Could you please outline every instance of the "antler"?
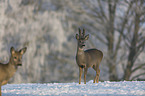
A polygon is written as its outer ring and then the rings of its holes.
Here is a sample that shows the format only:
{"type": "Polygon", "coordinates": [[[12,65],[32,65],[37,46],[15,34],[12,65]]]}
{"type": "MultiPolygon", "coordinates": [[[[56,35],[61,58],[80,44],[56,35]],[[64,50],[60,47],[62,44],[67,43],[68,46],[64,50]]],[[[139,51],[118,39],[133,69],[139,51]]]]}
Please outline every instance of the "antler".
{"type": "Polygon", "coordinates": [[[79,38],[85,38],[85,29],[83,29],[83,33],[82,34],[80,27],[79,29],[79,38]]]}
{"type": "Polygon", "coordinates": [[[79,29],[79,38],[81,38],[81,34],[82,34],[80,27],[79,29]]]}
{"type": "Polygon", "coordinates": [[[85,29],[83,29],[83,34],[82,32],[84,38],[85,36],[85,29]]]}

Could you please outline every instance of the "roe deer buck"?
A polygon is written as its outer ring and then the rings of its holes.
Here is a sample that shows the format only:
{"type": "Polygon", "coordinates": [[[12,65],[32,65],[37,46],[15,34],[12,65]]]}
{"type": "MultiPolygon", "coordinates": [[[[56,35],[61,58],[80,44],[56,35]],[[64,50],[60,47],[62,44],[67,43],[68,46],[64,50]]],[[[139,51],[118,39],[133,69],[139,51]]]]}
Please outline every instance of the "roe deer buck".
{"type": "Polygon", "coordinates": [[[85,43],[86,39],[87,41],[89,37],[89,35],[86,35],[85,37],[85,31],[83,28],[83,32],[82,34],[81,29],[79,29],[79,34],[80,35],[76,34],[76,38],[78,42],[76,57],[76,61],[79,67],[79,84],[81,84],[81,78],[83,69],[84,67],[84,84],[86,84],[86,76],[88,68],[91,67],[96,71],[96,75],[94,79],[94,82],[92,83],[95,83],[97,78],[97,84],[99,80],[99,79],[100,72],[99,65],[103,57],[103,53],[99,50],[95,49],[89,49],[84,51],[85,43]]]}
{"type": "Polygon", "coordinates": [[[27,48],[26,47],[18,51],[15,51],[15,50],[12,46],[10,50],[11,56],[9,62],[6,64],[4,64],[0,63],[0,96],[1,96],[1,86],[7,84],[8,80],[13,76],[16,71],[18,66],[22,66],[22,56],[26,51],[27,48]]]}

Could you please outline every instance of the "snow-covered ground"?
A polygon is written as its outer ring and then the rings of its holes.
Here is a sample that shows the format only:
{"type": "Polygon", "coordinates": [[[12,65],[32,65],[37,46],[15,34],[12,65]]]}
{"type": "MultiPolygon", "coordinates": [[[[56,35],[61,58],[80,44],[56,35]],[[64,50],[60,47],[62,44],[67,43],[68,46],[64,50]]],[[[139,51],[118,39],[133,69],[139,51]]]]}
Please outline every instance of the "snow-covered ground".
{"type": "Polygon", "coordinates": [[[58,95],[63,96],[145,96],[145,81],[131,81],[113,82],[108,82],[110,81],[96,83],[94,84],[92,80],[88,82],[87,83],[86,85],[82,83],[80,86],[78,83],[55,83],[37,84],[33,83],[25,84],[9,84],[2,86],[2,96],[54,96],[58,95]]]}

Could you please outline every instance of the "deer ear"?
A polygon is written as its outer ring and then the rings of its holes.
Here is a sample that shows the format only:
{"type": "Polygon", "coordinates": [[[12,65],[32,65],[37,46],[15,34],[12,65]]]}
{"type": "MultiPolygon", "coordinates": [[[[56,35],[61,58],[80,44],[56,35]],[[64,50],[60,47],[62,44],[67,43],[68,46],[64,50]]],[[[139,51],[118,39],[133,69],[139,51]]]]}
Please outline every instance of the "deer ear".
{"type": "Polygon", "coordinates": [[[76,34],[76,39],[79,40],[79,36],[80,35],[76,34]]]}
{"type": "Polygon", "coordinates": [[[89,34],[85,36],[85,40],[88,40],[89,38],[89,34]]]}
{"type": "Polygon", "coordinates": [[[10,50],[11,54],[14,54],[15,52],[14,46],[13,48],[12,46],[10,50]]]}
{"type": "Polygon", "coordinates": [[[19,51],[22,55],[26,52],[27,48],[28,47],[25,47],[23,48],[19,51]]]}

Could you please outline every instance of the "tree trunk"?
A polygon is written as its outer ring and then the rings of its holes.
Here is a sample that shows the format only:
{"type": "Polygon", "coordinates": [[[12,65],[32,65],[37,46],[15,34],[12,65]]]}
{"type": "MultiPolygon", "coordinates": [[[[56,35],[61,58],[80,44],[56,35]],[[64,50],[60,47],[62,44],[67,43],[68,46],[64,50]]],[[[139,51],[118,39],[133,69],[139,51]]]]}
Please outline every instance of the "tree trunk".
{"type": "Polygon", "coordinates": [[[116,68],[116,59],[114,55],[114,28],[115,16],[116,6],[116,2],[113,6],[111,3],[113,1],[109,0],[108,1],[108,5],[109,9],[108,7],[109,15],[108,30],[107,29],[108,33],[107,31],[108,35],[108,39],[107,37],[108,43],[108,55],[109,59],[108,57],[109,60],[107,60],[109,69],[109,72],[110,76],[109,77],[110,81],[116,81],[117,80],[117,76],[116,73],[117,75],[116,68]]]}
{"type": "Polygon", "coordinates": [[[127,65],[124,75],[124,79],[128,81],[129,79],[130,81],[130,77],[132,73],[132,68],[136,59],[135,56],[136,58],[137,53],[137,49],[138,35],[139,30],[140,16],[137,12],[136,10],[135,21],[135,25],[134,29],[133,38],[131,42],[131,45],[129,51],[130,49],[129,53],[127,65]]]}

